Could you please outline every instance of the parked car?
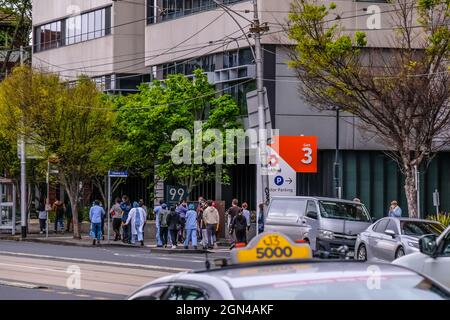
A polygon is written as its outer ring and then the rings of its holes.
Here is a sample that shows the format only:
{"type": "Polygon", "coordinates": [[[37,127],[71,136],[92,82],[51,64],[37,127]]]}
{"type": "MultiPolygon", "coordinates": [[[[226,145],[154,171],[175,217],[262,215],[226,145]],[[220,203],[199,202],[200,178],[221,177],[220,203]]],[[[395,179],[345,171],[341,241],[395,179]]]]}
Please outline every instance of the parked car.
{"type": "Polygon", "coordinates": [[[419,239],[419,248],[420,252],[405,256],[393,261],[393,264],[404,266],[433,278],[449,288],[450,288],[450,227],[448,227],[439,237],[434,234],[424,236],[419,239]]]}
{"type": "Polygon", "coordinates": [[[326,253],[329,257],[339,256],[338,249],[346,245],[349,250],[348,255],[352,256],[354,251],[355,243],[358,234],[367,228],[373,222],[370,215],[363,203],[339,199],[315,197],[281,197],[273,197],[268,210],[268,214],[265,225],[265,231],[270,232],[280,232],[286,235],[294,241],[304,240],[309,243],[312,249],[316,253],[326,253]]]}
{"type": "Polygon", "coordinates": [[[444,231],[445,227],[438,222],[427,220],[404,218],[385,217],[379,220],[370,226],[364,231],[359,234],[356,241],[356,260],[368,261],[380,260],[390,262],[402,256],[417,252],[419,252],[419,238],[424,235],[429,234],[439,235],[444,231]]]}

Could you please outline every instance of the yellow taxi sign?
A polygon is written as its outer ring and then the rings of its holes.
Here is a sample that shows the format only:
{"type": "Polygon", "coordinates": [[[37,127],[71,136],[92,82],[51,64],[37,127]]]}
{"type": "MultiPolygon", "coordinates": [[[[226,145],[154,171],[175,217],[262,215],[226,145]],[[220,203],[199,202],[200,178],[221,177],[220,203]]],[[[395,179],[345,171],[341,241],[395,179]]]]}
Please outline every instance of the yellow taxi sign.
{"type": "Polygon", "coordinates": [[[301,244],[293,243],[288,237],[280,233],[273,232],[269,233],[264,233],[252,239],[250,243],[245,248],[239,249],[235,249],[231,252],[232,256],[232,263],[245,263],[265,261],[275,261],[293,259],[312,259],[312,252],[310,247],[307,243],[301,244]]]}

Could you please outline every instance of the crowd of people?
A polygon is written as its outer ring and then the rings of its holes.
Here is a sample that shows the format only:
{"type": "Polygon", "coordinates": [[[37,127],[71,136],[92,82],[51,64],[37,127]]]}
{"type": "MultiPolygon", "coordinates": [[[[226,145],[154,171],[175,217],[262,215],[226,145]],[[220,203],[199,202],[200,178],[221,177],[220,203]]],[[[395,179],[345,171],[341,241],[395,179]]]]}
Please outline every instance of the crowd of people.
{"type": "MultiPolygon", "coordinates": [[[[197,202],[188,203],[186,199],[175,205],[168,205],[163,200],[159,200],[159,205],[154,208],[156,232],[156,246],[175,249],[180,245],[187,250],[190,246],[196,250],[200,246],[204,249],[217,248],[219,226],[221,217],[214,201],[199,197],[197,202]]],[[[121,240],[126,243],[133,244],[137,241],[144,246],[144,230],[147,219],[148,211],[142,200],[132,204],[127,195],[121,198],[117,198],[110,211],[112,219],[112,225],[115,236],[114,241],[121,240]]],[[[240,207],[237,199],[233,199],[232,205],[226,212],[226,228],[230,235],[233,247],[235,242],[242,242],[247,243],[247,235],[251,225],[251,219],[248,204],[244,202],[240,207]]],[[[97,203],[91,208],[92,218],[93,242],[99,243],[102,232],[100,217],[105,215],[97,203]]],[[[264,222],[263,205],[260,205],[258,213],[259,233],[264,231],[264,222]]]]}
{"type": "MultiPolygon", "coordinates": [[[[217,247],[219,227],[221,223],[221,217],[214,201],[199,197],[197,202],[188,203],[186,199],[175,205],[168,205],[163,200],[159,201],[159,205],[154,208],[156,232],[156,246],[176,249],[180,245],[187,249],[191,246],[196,249],[200,246],[204,249],[211,249],[217,247]]],[[[116,198],[109,212],[115,241],[121,241],[128,244],[140,243],[144,247],[144,232],[149,212],[142,199],[132,203],[126,194],[120,198],[116,198]]],[[[248,243],[248,234],[251,224],[251,215],[247,203],[243,202],[239,207],[238,199],[233,199],[231,208],[226,209],[224,225],[230,236],[232,247],[238,242],[248,243]]],[[[100,201],[95,200],[89,211],[89,218],[91,225],[90,235],[95,246],[105,239],[105,228],[106,212],[100,201]]],[[[53,205],[55,216],[54,228],[56,233],[60,230],[64,231],[64,217],[67,216],[67,227],[66,232],[70,230],[72,213],[70,207],[70,202],[67,204],[57,199],[53,205]]],[[[45,203],[43,200],[38,209],[41,226],[41,233],[45,232],[47,215],[45,203]]],[[[264,231],[264,222],[263,205],[261,204],[257,213],[258,224],[260,233],[264,231]]]]}

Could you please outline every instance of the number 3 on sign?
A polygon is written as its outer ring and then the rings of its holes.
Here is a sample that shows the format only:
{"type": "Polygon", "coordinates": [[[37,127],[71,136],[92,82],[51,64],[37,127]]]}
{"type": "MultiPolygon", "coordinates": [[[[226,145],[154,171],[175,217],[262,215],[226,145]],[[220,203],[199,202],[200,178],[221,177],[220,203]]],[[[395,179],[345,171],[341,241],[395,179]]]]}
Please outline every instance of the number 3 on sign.
{"type": "Polygon", "coordinates": [[[305,147],[301,149],[304,153],[304,158],[300,161],[304,164],[311,164],[313,160],[312,155],[313,151],[312,148],[308,147],[305,147]]]}

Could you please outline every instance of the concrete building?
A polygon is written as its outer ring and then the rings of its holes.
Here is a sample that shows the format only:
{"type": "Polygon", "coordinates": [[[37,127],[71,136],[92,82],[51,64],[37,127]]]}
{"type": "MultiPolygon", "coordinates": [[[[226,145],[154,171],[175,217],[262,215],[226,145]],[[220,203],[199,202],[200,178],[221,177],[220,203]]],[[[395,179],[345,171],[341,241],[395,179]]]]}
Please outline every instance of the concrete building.
{"type": "MultiPolygon", "coordinates": [[[[35,46],[33,63],[70,78],[86,71],[93,77],[111,76],[111,90],[121,90],[121,85],[112,86],[113,78],[137,74],[142,75],[131,79],[137,81],[126,84],[126,90],[146,75],[158,79],[164,79],[168,74],[179,73],[189,75],[197,68],[202,68],[219,90],[232,94],[237,100],[245,117],[246,113],[246,93],[255,89],[255,67],[248,40],[245,36],[253,18],[253,8],[251,0],[222,0],[236,13],[227,13],[211,0],[132,0],[124,1],[90,0],[41,0],[36,3],[34,8],[35,46]],[[92,14],[92,10],[103,10],[105,32],[96,35],[97,28],[93,28],[94,36],[84,35],[84,13],[92,14]],[[66,26],[73,18],[66,9],[73,4],[79,6],[81,15],[81,36],[65,33],[61,19],[66,19],[66,26]],[[48,29],[52,33],[55,28],[62,34],[43,49],[42,35],[47,40],[48,29]]],[[[271,28],[263,37],[264,83],[267,91],[273,128],[279,129],[281,135],[308,135],[319,136],[318,174],[297,174],[296,189],[297,195],[322,195],[331,196],[333,192],[333,166],[336,141],[336,119],[334,111],[320,112],[299,98],[297,81],[294,72],[287,66],[290,43],[283,32],[291,5],[289,0],[259,0],[260,20],[271,28]]],[[[358,119],[350,114],[342,114],[340,120],[340,174],[343,198],[359,197],[368,206],[374,216],[385,216],[389,201],[397,198],[406,215],[407,209],[401,175],[395,163],[382,152],[387,148],[359,127],[358,119]]],[[[363,29],[367,31],[369,47],[390,47],[387,39],[390,33],[391,19],[384,12],[390,9],[390,5],[382,2],[344,0],[335,2],[343,25],[346,29],[363,29]]],[[[232,173],[233,179],[231,186],[224,186],[219,183],[209,183],[197,189],[193,198],[199,195],[229,201],[234,197],[249,202],[252,209],[257,209],[255,184],[256,170],[255,165],[235,166],[232,173]]],[[[421,176],[422,213],[433,214],[432,192],[438,188],[443,196],[450,194],[450,153],[444,152],[439,154],[421,176]]],[[[450,210],[450,197],[441,197],[441,208],[450,210]]],[[[79,25],[80,18],[75,17],[75,25],[79,25]]]]}
{"type": "Polygon", "coordinates": [[[108,0],[40,0],[33,3],[33,66],[42,68],[51,72],[59,73],[62,78],[71,81],[75,80],[79,75],[84,74],[96,79],[97,83],[107,92],[131,92],[136,91],[136,86],[149,79],[149,71],[144,62],[144,47],[145,39],[144,35],[145,21],[145,0],[112,1],[108,0]]]}

